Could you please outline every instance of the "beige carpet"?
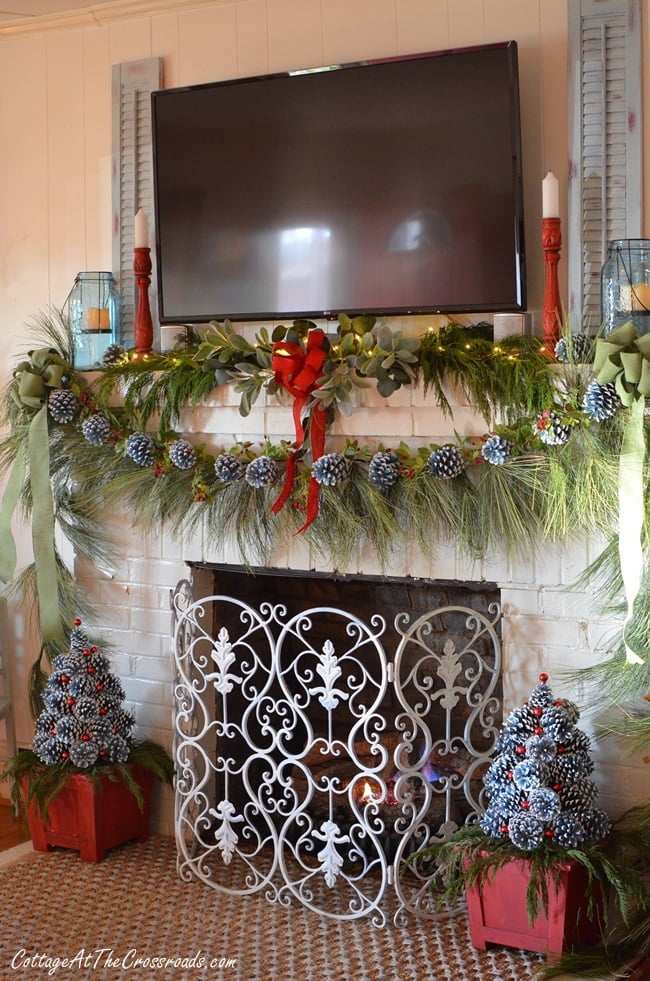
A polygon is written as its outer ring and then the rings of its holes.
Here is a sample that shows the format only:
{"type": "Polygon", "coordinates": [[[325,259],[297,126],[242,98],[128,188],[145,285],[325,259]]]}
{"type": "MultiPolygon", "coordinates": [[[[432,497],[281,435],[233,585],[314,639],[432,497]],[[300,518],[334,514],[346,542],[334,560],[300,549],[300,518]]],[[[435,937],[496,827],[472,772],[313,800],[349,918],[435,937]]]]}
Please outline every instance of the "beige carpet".
{"type": "Polygon", "coordinates": [[[411,917],[407,929],[376,929],[368,921],[336,922],[296,906],[286,909],[266,902],[261,895],[244,898],[225,896],[199,881],[181,882],[177,876],[174,842],[159,836],[142,845],[132,844],[113,849],[99,866],[82,862],[76,852],[58,849],[48,854],[15,850],[12,863],[0,868],[0,979],[72,978],[105,981],[164,978],[227,981],[477,981],[533,981],[543,960],[540,956],[498,947],[482,953],[470,946],[465,915],[436,924],[411,917]],[[145,961],[155,958],[179,959],[179,964],[155,965],[145,961]],[[57,966],[57,959],[69,958],[72,964],[57,966]]]}

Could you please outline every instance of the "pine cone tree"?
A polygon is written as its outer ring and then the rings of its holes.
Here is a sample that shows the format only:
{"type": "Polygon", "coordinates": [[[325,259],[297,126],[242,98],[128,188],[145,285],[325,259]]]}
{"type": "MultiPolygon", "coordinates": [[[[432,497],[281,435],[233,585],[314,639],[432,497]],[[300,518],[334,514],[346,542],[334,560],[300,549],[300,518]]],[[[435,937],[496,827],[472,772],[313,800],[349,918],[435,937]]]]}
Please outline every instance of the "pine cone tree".
{"type": "Polygon", "coordinates": [[[329,486],[339,486],[349,479],[352,467],[352,463],[350,459],[339,453],[331,453],[322,456],[312,464],[312,474],[314,478],[320,485],[329,486]]]}
{"type": "Polygon", "coordinates": [[[460,450],[454,446],[448,445],[432,451],[428,459],[427,467],[430,473],[434,476],[441,479],[451,479],[456,477],[463,473],[465,469],[465,460],[460,450]]]}
{"type": "Polygon", "coordinates": [[[609,822],[604,812],[593,806],[597,796],[597,786],[587,777],[594,765],[588,753],[589,739],[575,724],[580,712],[571,701],[554,699],[546,674],[542,674],[527,703],[511,712],[497,741],[497,755],[483,779],[489,806],[480,819],[481,829],[491,837],[509,838],[514,846],[528,852],[534,850],[544,843],[562,849],[591,846],[601,840],[609,832],[609,822]]]}
{"type": "Polygon", "coordinates": [[[149,434],[142,432],[137,432],[130,435],[127,440],[126,451],[127,455],[136,463],[142,467],[147,467],[153,465],[155,458],[155,442],[149,434]]]}
{"type": "Polygon", "coordinates": [[[193,468],[196,464],[196,451],[194,446],[188,441],[184,439],[177,439],[169,447],[168,453],[170,460],[175,467],[181,470],[188,470],[193,468]]]}
{"type": "Polygon", "coordinates": [[[80,405],[78,398],[70,389],[61,389],[53,389],[49,394],[48,401],[48,410],[54,421],[60,424],[70,423],[78,413],[80,405]]]}
{"type": "Polygon", "coordinates": [[[85,439],[92,444],[97,446],[105,444],[110,441],[112,431],[110,422],[106,416],[102,413],[95,413],[82,423],[82,432],[85,439]]]}
{"type": "Polygon", "coordinates": [[[216,459],[214,465],[214,470],[217,477],[224,483],[233,483],[243,478],[247,467],[239,457],[231,453],[222,453],[216,459]]]}
{"type": "Polygon", "coordinates": [[[68,654],[56,656],[43,696],[46,707],[37,719],[33,748],[40,760],[47,765],[67,762],[84,770],[100,762],[111,763],[127,761],[130,751],[130,734],[135,720],[122,707],[124,692],[119,679],[111,673],[109,661],[96,646],[89,646],[87,636],[79,629],[81,621],[75,621],[68,654]]]}
{"type": "Polygon", "coordinates": [[[277,463],[273,459],[266,455],[262,455],[249,463],[246,469],[245,476],[246,482],[256,489],[271,485],[280,477],[280,469],[277,463]]]}
{"type": "Polygon", "coordinates": [[[621,408],[621,402],[613,383],[609,382],[600,384],[594,379],[588,387],[583,397],[582,406],[585,413],[597,422],[601,422],[614,416],[621,408]]]}
{"type": "Polygon", "coordinates": [[[382,490],[386,490],[394,486],[399,478],[401,469],[400,463],[396,454],[391,451],[380,451],[373,455],[368,468],[368,479],[370,483],[382,490]]]}

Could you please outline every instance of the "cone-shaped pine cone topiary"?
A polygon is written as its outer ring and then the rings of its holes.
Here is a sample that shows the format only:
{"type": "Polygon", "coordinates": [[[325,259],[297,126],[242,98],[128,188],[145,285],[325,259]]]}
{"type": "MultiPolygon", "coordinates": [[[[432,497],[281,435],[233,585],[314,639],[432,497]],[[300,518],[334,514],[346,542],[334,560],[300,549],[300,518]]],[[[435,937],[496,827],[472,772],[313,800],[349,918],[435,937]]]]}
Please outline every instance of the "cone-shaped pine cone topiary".
{"type": "Polygon", "coordinates": [[[135,721],[122,705],[125,694],[119,679],[110,670],[109,662],[96,645],[90,645],[87,636],[81,629],[81,621],[76,619],[68,654],[60,654],[53,661],[53,669],[43,694],[45,708],[37,718],[33,747],[38,758],[47,765],[66,763],[84,769],[98,763],[121,763],[127,761],[131,747],[131,731],[135,721]]]}
{"type": "Polygon", "coordinates": [[[594,804],[598,793],[595,783],[587,776],[593,768],[587,735],[575,726],[580,714],[572,702],[554,698],[546,674],[540,674],[540,680],[526,704],[510,713],[497,742],[497,755],[483,779],[489,806],[480,819],[481,828],[488,836],[509,839],[515,847],[531,852],[543,843],[562,849],[593,846],[608,834],[610,825],[607,815],[594,804]]]}

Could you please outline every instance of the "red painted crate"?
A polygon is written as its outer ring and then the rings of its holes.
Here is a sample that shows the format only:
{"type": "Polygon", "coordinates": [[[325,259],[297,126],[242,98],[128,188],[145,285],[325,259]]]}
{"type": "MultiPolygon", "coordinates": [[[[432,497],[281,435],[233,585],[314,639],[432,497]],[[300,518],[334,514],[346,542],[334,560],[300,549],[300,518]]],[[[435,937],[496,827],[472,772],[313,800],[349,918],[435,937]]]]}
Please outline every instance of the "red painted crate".
{"type": "Polygon", "coordinates": [[[563,862],[560,867],[560,880],[557,888],[552,876],[548,876],[549,912],[540,914],[531,926],[526,911],[526,892],[529,880],[529,863],[525,860],[514,860],[500,868],[486,880],[466,890],[471,940],[476,949],[486,950],[488,943],[500,944],[526,950],[545,953],[553,960],[577,944],[596,943],[601,938],[602,898],[598,893],[593,917],[588,916],[589,891],[588,875],[583,866],[573,861],[563,862]]]}
{"type": "Polygon", "coordinates": [[[31,802],[28,808],[28,823],[34,850],[49,851],[56,846],[78,850],[83,861],[101,862],[110,848],[131,840],[142,842],[148,838],[152,779],[152,772],[133,766],[131,772],[141,788],[144,799],[144,806],[142,812],[135,797],[121,780],[111,780],[102,774],[102,790],[96,789],[91,781],[83,774],[74,774],[49,805],[47,819],[43,821],[35,804],[31,802]]]}

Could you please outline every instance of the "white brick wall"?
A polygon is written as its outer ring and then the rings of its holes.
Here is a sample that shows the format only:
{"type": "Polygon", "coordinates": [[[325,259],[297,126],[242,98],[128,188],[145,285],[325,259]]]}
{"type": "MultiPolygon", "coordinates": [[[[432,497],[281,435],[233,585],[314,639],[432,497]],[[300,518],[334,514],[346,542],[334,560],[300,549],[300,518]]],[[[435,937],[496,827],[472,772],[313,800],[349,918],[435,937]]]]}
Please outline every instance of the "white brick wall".
{"type": "MultiPolygon", "coordinates": [[[[457,552],[454,543],[441,543],[430,561],[413,548],[396,553],[388,571],[391,575],[464,580],[495,580],[502,589],[505,704],[508,710],[526,698],[542,670],[548,673],[556,691],[584,706],[585,693],[568,674],[607,655],[604,640],[616,626],[593,615],[590,594],[566,588],[588,560],[589,550],[585,542],[544,546],[530,558],[493,555],[478,563],[457,552]]],[[[233,542],[204,540],[200,534],[190,541],[179,542],[170,530],[144,538],[122,515],[107,523],[121,554],[110,577],[79,561],[76,569],[98,611],[97,625],[106,643],[112,644],[114,669],[121,676],[140,733],[172,745],[172,677],[170,596],[176,582],[190,574],[186,562],[208,561],[241,564],[241,558],[233,542]]],[[[453,420],[439,412],[431,395],[424,399],[421,389],[404,389],[387,404],[370,388],[363,395],[365,404],[348,419],[337,419],[327,443],[331,450],[349,435],[374,446],[380,441],[387,445],[403,439],[413,446],[453,438],[454,430],[479,434],[487,431],[484,421],[466,405],[455,406],[453,420]]],[[[291,436],[289,410],[270,399],[268,406],[260,403],[243,424],[231,392],[215,393],[209,404],[184,413],[184,431],[198,443],[208,432],[217,446],[229,445],[241,436],[261,441],[265,434],[291,436]]],[[[611,742],[599,741],[594,753],[605,806],[614,814],[644,799],[645,773],[640,759],[620,760],[620,749],[611,742]]],[[[272,566],[299,569],[328,569],[298,537],[270,560],[272,566]]],[[[370,548],[359,549],[348,572],[373,575],[382,571],[370,548]]],[[[166,791],[156,813],[160,829],[169,833],[173,822],[172,795],[166,791]]],[[[590,725],[588,713],[583,714],[586,728],[590,725]]]]}

